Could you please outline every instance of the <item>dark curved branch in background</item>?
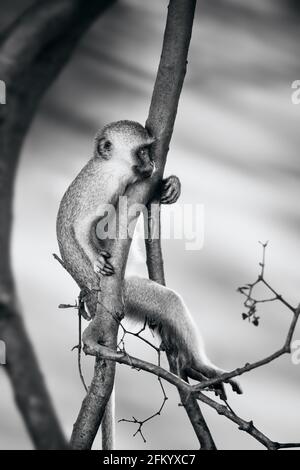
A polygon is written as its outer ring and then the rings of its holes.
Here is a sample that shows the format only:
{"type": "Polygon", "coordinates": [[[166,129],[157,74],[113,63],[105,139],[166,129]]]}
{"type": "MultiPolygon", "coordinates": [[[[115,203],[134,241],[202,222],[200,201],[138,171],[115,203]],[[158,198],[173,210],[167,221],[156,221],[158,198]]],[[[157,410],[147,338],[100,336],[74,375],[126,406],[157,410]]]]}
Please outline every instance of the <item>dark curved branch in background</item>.
{"type": "Polygon", "coordinates": [[[22,415],[35,447],[39,449],[49,449],[66,448],[66,443],[58,422],[32,347],[20,314],[11,266],[10,251],[14,181],[22,145],[41,99],[68,60],[81,37],[96,18],[108,7],[113,4],[115,0],[42,0],[37,2],[23,13],[1,36],[0,51],[0,78],[5,81],[7,90],[7,104],[0,107],[0,280],[0,338],[5,341],[7,348],[7,364],[5,368],[11,382],[17,405],[22,415]]]}

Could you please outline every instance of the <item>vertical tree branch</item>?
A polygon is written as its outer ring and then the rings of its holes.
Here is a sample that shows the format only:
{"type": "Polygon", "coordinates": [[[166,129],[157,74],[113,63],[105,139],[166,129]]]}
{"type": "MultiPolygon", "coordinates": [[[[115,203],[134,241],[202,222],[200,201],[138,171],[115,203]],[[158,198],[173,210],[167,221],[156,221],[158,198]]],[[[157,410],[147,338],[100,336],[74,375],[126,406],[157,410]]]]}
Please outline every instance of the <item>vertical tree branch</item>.
{"type": "Polygon", "coordinates": [[[44,383],[33,348],[27,334],[20,314],[11,266],[10,251],[14,181],[22,145],[41,98],[57,76],[71,55],[79,39],[97,16],[113,3],[113,0],[92,0],[88,2],[81,0],[40,0],[27,10],[1,35],[0,52],[0,78],[5,81],[7,90],[7,104],[0,107],[0,291],[0,338],[7,343],[7,365],[5,369],[11,381],[17,404],[32,439],[36,447],[44,449],[65,448],[66,444],[44,383]]]}
{"type": "Polygon", "coordinates": [[[105,409],[101,425],[102,435],[102,450],[110,450],[115,448],[115,430],[113,425],[115,417],[115,394],[113,389],[109,401],[105,409]]]}
{"type": "MultiPolygon", "coordinates": [[[[168,16],[163,45],[162,53],[148,117],[146,125],[150,132],[157,137],[158,141],[154,148],[154,158],[159,168],[160,175],[162,175],[166,160],[173,131],[180,96],[186,72],[187,59],[192,30],[196,0],[170,0],[168,16]]],[[[204,419],[196,399],[191,396],[186,396],[178,389],[183,404],[202,448],[207,449],[214,449],[215,445],[204,419]]],[[[160,236],[146,241],[147,263],[149,278],[165,286],[165,279],[160,236]]],[[[160,231],[160,211],[151,212],[151,207],[149,207],[147,223],[150,231],[153,226],[160,231]]],[[[167,351],[168,360],[171,372],[181,375],[171,351],[167,351]]]]}
{"type": "MultiPolygon", "coordinates": [[[[96,358],[96,362],[93,379],[82,405],[73,429],[71,440],[71,445],[72,449],[80,450],[91,449],[113,389],[115,374],[115,362],[99,358],[96,358]]],[[[123,258],[119,257],[115,257],[114,265],[116,274],[110,277],[102,277],[101,290],[99,294],[99,302],[96,314],[94,318],[86,329],[83,335],[83,342],[87,344],[91,343],[91,349],[95,344],[99,343],[115,351],[117,347],[118,323],[117,319],[123,315],[122,282],[123,275],[122,266],[123,258]],[[89,336],[89,340],[85,339],[89,336]]],[[[117,240],[112,243],[116,248],[117,240]]],[[[115,254],[115,249],[111,252],[115,254]]]]}

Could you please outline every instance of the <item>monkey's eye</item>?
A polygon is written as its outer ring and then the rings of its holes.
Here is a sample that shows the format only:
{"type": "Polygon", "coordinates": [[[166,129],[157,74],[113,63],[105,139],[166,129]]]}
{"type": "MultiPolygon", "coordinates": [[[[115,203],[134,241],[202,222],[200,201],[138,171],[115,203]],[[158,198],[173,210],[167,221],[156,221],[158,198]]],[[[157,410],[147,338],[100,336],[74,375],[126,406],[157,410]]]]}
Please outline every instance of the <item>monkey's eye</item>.
{"type": "Polygon", "coordinates": [[[112,148],[112,143],[108,140],[105,138],[101,138],[98,143],[97,147],[97,151],[99,155],[106,158],[110,156],[110,152],[112,148]]]}
{"type": "Polygon", "coordinates": [[[110,150],[112,146],[111,142],[108,140],[106,140],[104,145],[104,149],[106,150],[110,150]]]}
{"type": "Polygon", "coordinates": [[[149,149],[147,147],[143,147],[141,148],[137,151],[137,155],[138,157],[143,159],[145,157],[149,155],[149,149]]]}

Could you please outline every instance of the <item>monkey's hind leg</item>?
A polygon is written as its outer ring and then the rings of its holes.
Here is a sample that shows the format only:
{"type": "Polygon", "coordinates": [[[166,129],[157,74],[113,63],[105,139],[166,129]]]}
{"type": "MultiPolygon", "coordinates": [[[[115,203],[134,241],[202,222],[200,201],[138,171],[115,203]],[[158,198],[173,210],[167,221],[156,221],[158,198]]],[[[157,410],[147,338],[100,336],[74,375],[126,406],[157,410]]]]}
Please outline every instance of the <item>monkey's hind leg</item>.
{"type": "MultiPolygon", "coordinates": [[[[144,322],[146,318],[158,326],[160,330],[164,332],[164,338],[167,342],[166,347],[178,352],[178,360],[183,373],[188,377],[200,381],[207,379],[220,377],[225,372],[213,365],[206,356],[202,339],[190,313],[180,296],[175,292],[150,280],[133,276],[125,279],[124,284],[125,316],[144,322]]],[[[228,381],[232,388],[237,393],[242,393],[239,384],[233,379],[228,381]]],[[[224,397],[226,396],[223,384],[217,384],[216,388],[220,396],[224,397]]]]}

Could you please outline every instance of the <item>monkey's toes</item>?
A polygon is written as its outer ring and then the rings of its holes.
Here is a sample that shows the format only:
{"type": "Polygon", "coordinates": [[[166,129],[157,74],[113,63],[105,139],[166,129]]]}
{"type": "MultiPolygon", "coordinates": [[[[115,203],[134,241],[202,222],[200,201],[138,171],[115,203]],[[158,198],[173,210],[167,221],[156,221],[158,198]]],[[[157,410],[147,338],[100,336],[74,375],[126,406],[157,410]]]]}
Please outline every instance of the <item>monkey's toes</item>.
{"type": "MultiPolygon", "coordinates": [[[[185,373],[186,372],[188,377],[189,377],[200,382],[200,383],[204,381],[209,380],[209,377],[198,370],[190,367],[185,369],[185,373]]],[[[216,396],[220,397],[221,400],[227,400],[227,396],[224,385],[223,383],[219,383],[208,388],[212,391],[214,392],[216,396]]]]}
{"type": "Polygon", "coordinates": [[[231,379],[229,380],[228,381],[228,382],[231,386],[233,391],[238,394],[240,395],[243,394],[243,391],[240,385],[236,380],[231,379]]]}
{"type": "Polygon", "coordinates": [[[225,401],[227,400],[227,396],[226,391],[224,385],[225,384],[221,384],[223,383],[219,384],[214,387],[213,388],[214,391],[216,396],[218,396],[221,400],[225,401]]]}

